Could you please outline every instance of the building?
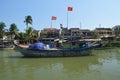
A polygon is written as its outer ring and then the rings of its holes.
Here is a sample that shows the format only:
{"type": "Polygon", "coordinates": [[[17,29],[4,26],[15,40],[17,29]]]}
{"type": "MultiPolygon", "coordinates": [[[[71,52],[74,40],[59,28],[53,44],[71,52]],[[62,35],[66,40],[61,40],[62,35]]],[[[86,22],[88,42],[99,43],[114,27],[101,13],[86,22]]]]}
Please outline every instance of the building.
{"type": "Polygon", "coordinates": [[[96,28],[95,31],[97,31],[100,37],[109,37],[113,35],[112,29],[110,28],[96,28]]]}
{"type": "Polygon", "coordinates": [[[85,36],[83,37],[88,36],[90,36],[91,32],[90,30],[86,29],[81,30],[78,28],[69,28],[71,29],[65,28],[60,29],[62,30],[55,28],[43,28],[45,29],[41,30],[40,35],[41,38],[44,34],[45,36],[43,37],[47,36],[45,37],[48,38],[52,37],[57,38],[61,36],[61,37],[68,38],[72,36],[73,37],[78,37],[85,36]]]}
{"type": "Polygon", "coordinates": [[[49,37],[59,37],[58,34],[59,36],[59,31],[61,31],[55,28],[45,28],[40,32],[42,33],[46,33],[46,36],[49,37]]]}
{"type": "Polygon", "coordinates": [[[82,29],[80,30],[82,38],[85,39],[95,39],[97,37],[92,34],[93,32],[90,30],[88,29],[82,29]]]}
{"type": "Polygon", "coordinates": [[[88,29],[81,29],[80,31],[82,35],[83,36],[87,36],[91,35],[91,31],[88,29]]]}
{"type": "Polygon", "coordinates": [[[80,36],[80,29],[78,28],[70,28],[69,31],[72,37],[73,36],[80,36]]]}
{"type": "MultiPolygon", "coordinates": [[[[93,32],[88,29],[84,29],[74,28],[69,28],[71,29],[65,28],[60,29],[54,28],[44,28],[44,29],[40,31],[36,31],[41,33],[40,34],[39,37],[44,38],[44,37],[47,38],[57,38],[61,36],[61,37],[68,38],[72,36],[72,37],[76,37],[89,38],[94,38],[96,37],[92,34],[93,32]]],[[[99,33],[97,34],[101,37],[109,37],[113,35],[112,29],[110,28],[96,28],[95,31],[99,33]]]]}
{"type": "Polygon", "coordinates": [[[70,33],[68,28],[62,28],[61,32],[61,36],[65,36],[64,37],[70,36],[70,33]]]}

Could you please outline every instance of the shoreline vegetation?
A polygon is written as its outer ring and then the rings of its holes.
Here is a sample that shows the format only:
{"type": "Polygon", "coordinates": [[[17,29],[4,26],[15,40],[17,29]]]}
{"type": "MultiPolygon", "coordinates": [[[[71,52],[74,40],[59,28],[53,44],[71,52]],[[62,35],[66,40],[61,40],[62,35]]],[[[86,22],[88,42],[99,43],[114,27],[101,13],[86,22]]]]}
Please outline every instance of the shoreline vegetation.
{"type": "Polygon", "coordinates": [[[120,41],[111,41],[113,42],[108,42],[105,47],[120,47],[120,41]]]}
{"type": "Polygon", "coordinates": [[[104,46],[102,46],[94,49],[97,50],[102,50],[109,49],[120,48],[120,41],[111,41],[107,42],[104,46]]]}

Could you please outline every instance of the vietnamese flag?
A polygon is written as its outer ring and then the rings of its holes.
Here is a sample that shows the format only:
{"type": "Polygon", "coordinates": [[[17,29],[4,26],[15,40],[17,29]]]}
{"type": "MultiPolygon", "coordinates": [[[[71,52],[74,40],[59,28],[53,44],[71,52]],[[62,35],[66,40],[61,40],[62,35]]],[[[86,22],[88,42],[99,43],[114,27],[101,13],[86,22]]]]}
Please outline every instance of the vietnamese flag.
{"type": "Polygon", "coordinates": [[[58,18],[56,16],[52,16],[51,20],[56,20],[58,18]]]}
{"type": "Polygon", "coordinates": [[[68,11],[73,11],[73,8],[72,7],[68,7],[68,11]]]}

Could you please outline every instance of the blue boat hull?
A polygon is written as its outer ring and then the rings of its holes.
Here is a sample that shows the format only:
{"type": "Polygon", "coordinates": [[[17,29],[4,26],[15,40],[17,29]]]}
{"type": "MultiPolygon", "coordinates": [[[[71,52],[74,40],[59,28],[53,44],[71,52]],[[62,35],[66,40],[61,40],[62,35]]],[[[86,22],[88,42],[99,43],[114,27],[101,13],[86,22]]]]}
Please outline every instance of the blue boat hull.
{"type": "Polygon", "coordinates": [[[91,55],[92,53],[92,48],[89,47],[77,49],[58,49],[52,50],[54,49],[50,50],[52,49],[47,50],[43,49],[44,50],[34,50],[26,48],[24,48],[20,46],[16,45],[16,49],[22,53],[25,57],[69,57],[78,56],[82,56],[91,55]]]}

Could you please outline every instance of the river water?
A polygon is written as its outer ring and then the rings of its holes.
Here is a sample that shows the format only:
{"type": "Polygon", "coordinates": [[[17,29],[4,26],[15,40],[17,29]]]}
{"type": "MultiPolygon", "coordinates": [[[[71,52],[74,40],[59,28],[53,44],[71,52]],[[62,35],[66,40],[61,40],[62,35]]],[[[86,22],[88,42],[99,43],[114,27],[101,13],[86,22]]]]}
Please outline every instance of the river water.
{"type": "Polygon", "coordinates": [[[12,50],[0,50],[0,80],[120,80],[120,52],[119,48],[114,48],[116,49],[100,50],[93,50],[92,54],[94,55],[90,56],[76,57],[72,57],[48,58],[24,58],[18,51],[12,50]]]}

